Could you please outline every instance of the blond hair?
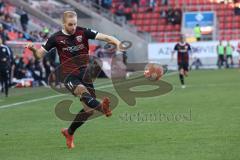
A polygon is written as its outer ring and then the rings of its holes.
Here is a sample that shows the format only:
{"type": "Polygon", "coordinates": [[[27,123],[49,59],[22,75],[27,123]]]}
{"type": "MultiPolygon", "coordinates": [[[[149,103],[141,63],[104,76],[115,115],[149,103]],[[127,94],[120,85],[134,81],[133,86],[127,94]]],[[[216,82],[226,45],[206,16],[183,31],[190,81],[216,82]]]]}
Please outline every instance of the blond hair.
{"type": "Polygon", "coordinates": [[[67,20],[65,19],[77,17],[77,13],[74,11],[65,11],[63,14],[62,21],[64,22],[67,20]]]}

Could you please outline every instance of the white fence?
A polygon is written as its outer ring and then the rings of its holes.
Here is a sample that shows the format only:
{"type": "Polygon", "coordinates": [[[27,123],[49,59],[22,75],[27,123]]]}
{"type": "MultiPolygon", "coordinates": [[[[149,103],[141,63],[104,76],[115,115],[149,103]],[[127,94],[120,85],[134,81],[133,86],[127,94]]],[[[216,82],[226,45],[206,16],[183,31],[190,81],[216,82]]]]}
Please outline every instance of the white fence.
{"type": "MultiPolygon", "coordinates": [[[[198,42],[190,43],[190,44],[192,48],[192,55],[193,59],[195,58],[199,58],[203,64],[203,68],[216,68],[217,60],[217,45],[220,43],[217,41],[211,41],[207,42],[198,42]]],[[[148,45],[148,61],[151,62],[163,64],[167,64],[170,68],[172,68],[176,69],[177,65],[176,58],[176,53],[173,62],[171,59],[171,55],[173,50],[176,43],[152,43],[148,45]]],[[[231,44],[234,48],[233,59],[234,57],[234,63],[236,64],[238,63],[238,59],[239,53],[237,52],[238,46],[238,41],[230,41],[231,44]]],[[[226,45],[226,41],[223,41],[223,45],[226,45]]]]}

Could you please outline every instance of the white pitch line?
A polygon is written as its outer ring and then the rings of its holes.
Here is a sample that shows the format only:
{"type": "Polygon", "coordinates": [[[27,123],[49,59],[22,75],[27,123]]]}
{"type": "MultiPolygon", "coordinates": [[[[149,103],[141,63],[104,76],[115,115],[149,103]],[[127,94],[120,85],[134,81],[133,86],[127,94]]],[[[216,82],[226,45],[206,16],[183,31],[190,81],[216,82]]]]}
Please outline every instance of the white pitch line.
{"type": "Polygon", "coordinates": [[[31,100],[24,101],[16,103],[6,105],[0,106],[0,109],[13,107],[16,106],[20,105],[25,104],[36,102],[44,100],[46,100],[58,97],[64,96],[64,94],[60,94],[62,95],[56,95],[47,97],[39,98],[31,100]]]}
{"type": "MultiPolygon", "coordinates": [[[[67,94],[62,94],[60,95],[49,96],[47,97],[39,98],[31,100],[24,101],[10,104],[6,105],[0,106],[0,109],[8,108],[16,106],[20,106],[24,104],[27,104],[40,101],[45,100],[46,100],[58,97],[64,96],[67,94]]],[[[96,87],[96,89],[101,89],[111,87],[113,86],[113,84],[109,84],[107,85],[96,87]]],[[[164,76],[168,76],[176,74],[176,72],[171,72],[173,73],[170,73],[164,76]]]]}

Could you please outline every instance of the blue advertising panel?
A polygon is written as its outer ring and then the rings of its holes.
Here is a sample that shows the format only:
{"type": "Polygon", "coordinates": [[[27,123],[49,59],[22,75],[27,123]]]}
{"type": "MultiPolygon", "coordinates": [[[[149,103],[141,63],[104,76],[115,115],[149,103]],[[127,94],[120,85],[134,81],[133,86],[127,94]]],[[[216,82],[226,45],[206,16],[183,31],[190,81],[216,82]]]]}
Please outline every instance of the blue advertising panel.
{"type": "Polygon", "coordinates": [[[184,27],[187,28],[191,28],[195,27],[196,24],[199,24],[201,27],[212,26],[214,25],[214,12],[186,12],[184,15],[184,19],[185,19],[184,23],[184,27]]]}

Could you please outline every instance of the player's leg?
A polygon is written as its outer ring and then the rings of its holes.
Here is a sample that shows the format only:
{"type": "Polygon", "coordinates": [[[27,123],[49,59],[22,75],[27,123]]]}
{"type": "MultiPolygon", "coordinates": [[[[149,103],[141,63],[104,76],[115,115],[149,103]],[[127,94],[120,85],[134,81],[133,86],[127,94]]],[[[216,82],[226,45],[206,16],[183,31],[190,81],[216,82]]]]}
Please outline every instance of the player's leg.
{"type": "MultiPolygon", "coordinates": [[[[76,130],[86,122],[91,115],[92,117],[93,112],[89,109],[94,110],[89,107],[86,107],[84,102],[84,108],[80,110],[80,111],[73,120],[69,127],[61,130],[62,134],[65,136],[66,140],[67,147],[70,149],[74,148],[74,136],[73,136],[76,130]]],[[[78,78],[73,76],[69,76],[67,79],[67,81],[65,83],[66,88],[71,91],[71,93],[75,95],[80,97],[83,93],[85,89],[85,87],[84,86],[79,83],[81,83],[78,79],[78,78]]]]}
{"type": "MultiPolygon", "coordinates": [[[[74,142],[73,144],[74,139],[73,136],[76,130],[86,122],[93,114],[93,110],[103,111],[102,108],[104,108],[104,107],[109,109],[109,104],[110,102],[108,101],[106,106],[106,101],[102,100],[104,101],[101,103],[95,99],[95,93],[93,94],[94,93],[91,94],[87,88],[82,83],[78,78],[79,77],[69,76],[66,81],[65,84],[66,88],[71,91],[74,95],[80,97],[81,100],[83,104],[84,108],[78,113],[69,127],[70,128],[62,129],[62,133],[66,138],[66,143],[69,149],[73,148],[74,146],[74,142]]],[[[92,89],[94,90],[93,86],[92,89]]]]}
{"type": "Polygon", "coordinates": [[[96,98],[95,93],[91,92],[90,94],[91,89],[94,89],[89,87],[88,88],[84,85],[81,84],[77,86],[77,87],[74,91],[74,93],[75,95],[80,97],[80,99],[84,104],[92,109],[99,111],[103,113],[108,117],[109,116],[111,116],[111,112],[109,106],[110,101],[109,100],[108,98],[104,98],[101,104],[96,98]]]}
{"type": "Polygon", "coordinates": [[[4,90],[4,77],[2,77],[1,80],[1,91],[3,94],[4,90]]]}
{"type": "Polygon", "coordinates": [[[221,67],[224,66],[224,55],[221,55],[221,59],[220,57],[221,61],[221,65],[220,63],[221,67]]]}
{"type": "Polygon", "coordinates": [[[218,67],[220,70],[223,64],[223,57],[224,56],[220,55],[218,57],[218,67]]]}
{"type": "Polygon", "coordinates": [[[183,64],[178,64],[179,74],[179,78],[182,86],[184,86],[184,73],[183,64]]]}
{"type": "Polygon", "coordinates": [[[187,78],[189,69],[189,64],[188,63],[184,63],[183,66],[183,68],[184,76],[186,76],[187,78]]]}
{"type": "Polygon", "coordinates": [[[227,54],[226,59],[226,68],[229,68],[229,60],[230,58],[227,54]]]}
{"type": "MultiPolygon", "coordinates": [[[[86,87],[81,84],[74,89],[74,94],[77,96],[81,96],[81,100],[83,104],[84,108],[78,113],[69,127],[70,128],[62,129],[61,133],[65,136],[66,140],[66,143],[69,149],[74,148],[74,138],[73,136],[76,130],[86,122],[93,114],[93,110],[100,110],[100,108],[105,107],[104,101],[101,103],[97,101],[94,97],[93,95],[92,97],[86,88],[86,87]]],[[[106,107],[109,107],[109,103],[108,103],[106,107]]]]}
{"type": "Polygon", "coordinates": [[[218,55],[217,61],[217,65],[220,70],[220,56],[218,55]]]}
{"type": "Polygon", "coordinates": [[[5,70],[0,70],[0,78],[1,88],[1,92],[4,93],[5,91],[5,76],[6,78],[5,70]]]}
{"type": "Polygon", "coordinates": [[[10,74],[9,70],[6,70],[4,82],[5,88],[5,96],[8,97],[8,92],[10,83],[9,82],[10,75],[8,74],[10,74]]]}
{"type": "Polygon", "coordinates": [[[239,55],[238,61],[239,69],[240,67],[240,57],[239,55]]]}
{"type": "Polygon", "coordinates": [[[4,86],[5,96],[8,97],[8,90],[9,86],[8,82],[8,78],[5,78],[4,81],[4,86]]]}
{"type": "Polygon", "coordinates": [[[230,55],[231,67],[235,66],[234,65],[233,57],[234,56],[230,55]]]}

